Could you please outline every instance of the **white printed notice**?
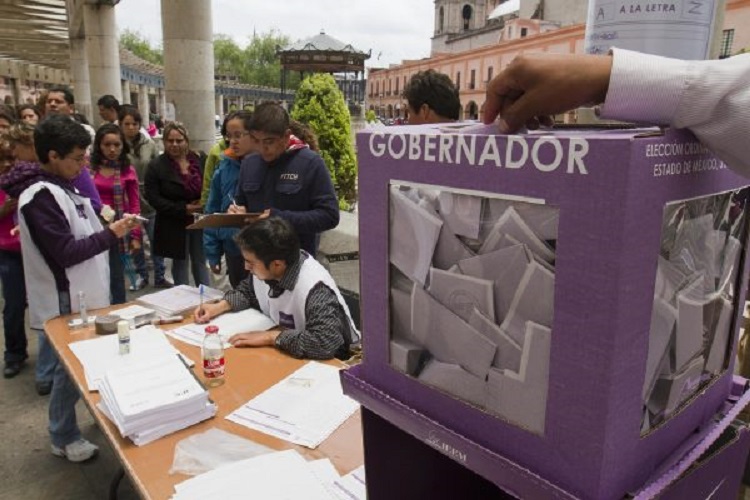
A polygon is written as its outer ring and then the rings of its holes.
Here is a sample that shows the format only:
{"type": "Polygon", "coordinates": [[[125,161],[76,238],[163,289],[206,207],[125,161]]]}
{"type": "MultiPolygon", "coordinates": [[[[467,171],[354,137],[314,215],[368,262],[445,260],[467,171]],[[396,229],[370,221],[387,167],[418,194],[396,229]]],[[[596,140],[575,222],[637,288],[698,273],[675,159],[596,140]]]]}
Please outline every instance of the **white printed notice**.
{"type": "Polygon", "coordinates": [[[686,60],[701,60],[709,57],[714,21],[718,0],[590,0],[586,33],[586,53],[603,54],[613,47],[686,60]]]}
{"type": "Polygon", "coordinates": [[[248,402],[226,417],[228,420],[290,442],[311,448],[315,448],[358,409],[359,405],[342,392],[338,368],[316,362],[309,362],[292,374],[248,402]]]}

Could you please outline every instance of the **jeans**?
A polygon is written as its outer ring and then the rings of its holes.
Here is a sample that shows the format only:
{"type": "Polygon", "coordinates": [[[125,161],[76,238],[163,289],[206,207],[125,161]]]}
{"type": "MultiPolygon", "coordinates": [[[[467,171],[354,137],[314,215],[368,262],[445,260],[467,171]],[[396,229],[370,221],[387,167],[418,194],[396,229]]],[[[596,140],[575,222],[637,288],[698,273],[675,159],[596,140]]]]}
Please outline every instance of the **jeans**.
{"type": "Polygon", "coordinates": [[[54,378],[55,370],[58,363],[57,357],[43,330],[34,330],[37,332],[38,342],[38,353],[35,371],[35,376],[36,382],[52,382],[54,378]]]}
{"type": "Polygon", "coordinates": [[[0,250],[0,282],[2,286],[4,303],[3,314],[3,322],[5,342],[4,362],[20,362],[28,358],[25,325],[26,293],[22,258],[20,253],[11,251],[0,250]]]}
{"type": "MultiPolygon", "coordinates": [[[[55,357],[55,363],[53,373],[53,383],[49,408],[49,431],[51,439],[53,445],[62,448],[71,443],[80,439],[81,435],[77,423],[75,409],[75,405],[80,397],[79,393],[74,383],[69,377],[63,366],[55,357]]],[[[60,311],[62,315],[71,313],[69,293],[60,293],[60,311]]],[[[37,332],[46,339],[46,334],[42,331],[37,332]]],[[[51,351],[51,346],[47,343],[51,351]]]]}
{"type": "MultiPolygon", "coordinates": [[[[164,258],[156,255],[153,251],[153,241],[155,214],[148,216],[148,222],[144,223],[149,241],[151,245],[151,256],[154,272],[154,283],[158,283],[164,280],[165,268],[164,258]]],[[[145,245],[142,245],[140,250],[133,257],[135,267],[137,274],[143,278],[146,283],[149,282],[146,262],[145,245]]]]}
{"type": "Polygon", "coordinates": [[[203,233],[199,230],[188,230],[186,236],[186,259],[172,259],[172,274],[175,285],[189,284],[188,267],[188,260],[189,258],[193,277],[196,286],[200,284],[209,286],[209,275],[203,248],[203,233]]]}
{"type": "Polygon", "coordinates": [[[115,246],[109,249],[110,287],[111,305],[126,303],[125,271],[125,268],[122,257],[120,253],[119,246],[115,246]]]}
{"type": "Polygon", "coordinates": [[[233,289],[237,287],[242,280],[248,276],[249,272],[245,268],[245,261],[243,255],[235,255],[227,253],[225,257],[227,268],[227,273],[231,285],[233,289]]]}

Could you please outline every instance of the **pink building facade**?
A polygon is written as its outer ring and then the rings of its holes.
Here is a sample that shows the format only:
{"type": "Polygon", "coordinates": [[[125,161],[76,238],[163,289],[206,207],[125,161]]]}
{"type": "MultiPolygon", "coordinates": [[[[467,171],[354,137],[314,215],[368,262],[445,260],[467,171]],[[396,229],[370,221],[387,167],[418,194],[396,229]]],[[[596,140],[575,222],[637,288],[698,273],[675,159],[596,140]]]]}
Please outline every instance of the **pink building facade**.
{"type": "MultiPolygon", "coordinates": [[[[583,53],[585,25],[581,24],[550,30],[548,22],[529,19],[516,18],[508,21],[500,34],[497,44],[454,54],[438,54],[432,57],[419,60],[410,60],[386,69],[370,69],[367,86],[367,108],[386,118],[407,118],[407,106],[402,94],[405,85],[416,72],[431,69],[448,75],[458,87],[462,106],[461,119],[476,119],[480,116],[484,105],[487,83],[518,55],[534,53],[558,53],[562,54],[583,53]]],[[[719,57],[733,55],[743,50],[750,51],[750,0],[728,0],[719,57]]],[[[559,117],[565,121],[575,118],[571,115],[559,117]]]]}

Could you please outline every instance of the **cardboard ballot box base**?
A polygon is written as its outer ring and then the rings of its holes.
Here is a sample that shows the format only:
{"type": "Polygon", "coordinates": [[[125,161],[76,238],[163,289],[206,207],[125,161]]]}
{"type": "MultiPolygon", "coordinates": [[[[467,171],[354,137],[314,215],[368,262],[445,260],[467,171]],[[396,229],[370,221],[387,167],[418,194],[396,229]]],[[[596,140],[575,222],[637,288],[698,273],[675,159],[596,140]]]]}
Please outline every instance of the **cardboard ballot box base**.
{"type": "MultiPolygon", "coordinates": [[[[593,498],[569,493],[532,471],[477,444],[419,413],[405,404],[392,398],[363,380],[360,369],[356,367],[341,372],[343,391],[363,404],[362,417],[368,497],[373,500],[479,498],[489,500],[515,498],[535,500],[593,498]]],[[[750,432],[745,424],[729,427],[687,471],[658,495],[660,499],[704,498],[733,500],[737,498],[747,457],[750,450],[750,432]]],[[[626,491],[612,498],[625,498],[629,496],[626,491]]],[[[671,469],[672,462],[664,470],[671,469]]]]}

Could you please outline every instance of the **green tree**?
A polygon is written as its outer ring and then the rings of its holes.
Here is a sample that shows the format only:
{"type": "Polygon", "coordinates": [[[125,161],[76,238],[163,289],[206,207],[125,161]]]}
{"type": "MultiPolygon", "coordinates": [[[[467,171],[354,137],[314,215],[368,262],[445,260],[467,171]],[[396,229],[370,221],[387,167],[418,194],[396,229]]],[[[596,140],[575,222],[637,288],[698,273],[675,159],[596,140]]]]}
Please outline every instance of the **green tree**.
{"type": "Polygon", "coordinates": [[[377,120],[377,116],[374,110],[370,109],[366,111],[365,115],[365,119],[367,123],[375,123],[377,120]]]}
{"type": "MultiPolygon", "coordinates": [[[[279,59],[276,53],[277,47],[286,47],[289,43],[289,38],[273,29],[265,33],[251,36],[248,45],[243,48],[227,35],[217,34],[214,38],[214,50],[215,66],[217,73],[237,76],[242,83],[278,88],[281,82],[281,67],[279,59]]],[[[287,88],[294,89],[299,85],[300,77],[296,74],[288,74],[287,88]]]]}
{"type": "Polygon", "coordinates": [[[356,200],[356,187],[357,165],[352,138],[349,112],[344,97],[332,76],[328,74],[315,74],[302,81],[296,93],[295,102],[291,115],[294,119],[307,124],[314,130],[318,137],[320,153],[329,170],[338,195],[339,205],[342,210],[350,210],[356,200]]]}
{"type": "Polygon", "coordinates": [[[139,32],[126,29],[120,35],[120,44],[125,48],[139,57],[154,64],[163,65],[163,50],[159,47],[152,47],[148,39],[139,32]]]}

